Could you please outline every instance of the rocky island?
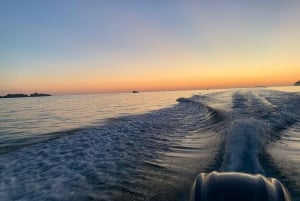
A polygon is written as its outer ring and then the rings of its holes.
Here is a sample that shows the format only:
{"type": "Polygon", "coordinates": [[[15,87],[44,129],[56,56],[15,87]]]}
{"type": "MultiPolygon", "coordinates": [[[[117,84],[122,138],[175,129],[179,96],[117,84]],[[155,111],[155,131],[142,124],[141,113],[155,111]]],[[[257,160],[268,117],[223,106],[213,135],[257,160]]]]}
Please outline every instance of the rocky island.
{"type": "Polygon", "coordinates": [[[0,96],[0,98],[17,98],[32,97],[36,97],[47,96],[51,96],[50,94],[38,93],[33,93],[29,95],[25,94],[8,94],[4,96],[0,96]]]}
{"type": "Polygon", "coordinates": [[[3,98],[16,98],[29,97],[27,94],[7,94],[7,95],[0,97],[3,98]]]}
{"type": "Polygon", "coordinates": [[[40,93],[34,92],[36,93],[30,94],[30,97],[34,97],[47,96],[52,96],[49,94],[40,93]]]}
{"type": "Polygon", "coordinates": [[[293,85],[296,86],[300,86],[300,81],[298,81],[293,85]]]}

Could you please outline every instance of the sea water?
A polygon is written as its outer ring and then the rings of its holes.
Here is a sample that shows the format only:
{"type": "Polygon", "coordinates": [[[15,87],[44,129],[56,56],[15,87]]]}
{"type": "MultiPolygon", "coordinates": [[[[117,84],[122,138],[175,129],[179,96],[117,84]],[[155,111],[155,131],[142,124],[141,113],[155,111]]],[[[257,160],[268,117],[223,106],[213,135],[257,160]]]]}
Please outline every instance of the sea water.
{"type": "Polygon", "coordinates": [[[221,171],[234,171],[265,175],[279,179],[289,190],[294,200],[300,200],[300,87],[284,87],[280,88],[260,88],[159,92],[82,95],[8,99],[0,99],[0,201],[17,200],[104,200],[188,200],[193,181],[200,172],[221,171]]]}

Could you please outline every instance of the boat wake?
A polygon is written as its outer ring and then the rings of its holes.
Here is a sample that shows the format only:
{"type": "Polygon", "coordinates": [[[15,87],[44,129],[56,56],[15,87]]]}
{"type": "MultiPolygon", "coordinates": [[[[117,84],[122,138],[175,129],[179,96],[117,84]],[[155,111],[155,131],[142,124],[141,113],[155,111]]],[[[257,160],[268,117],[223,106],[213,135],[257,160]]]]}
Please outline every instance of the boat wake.
{"type": "MultiPolygon", "coordinates": [[[[137,200],[187,200],[195,176],[202,172],[217,170],[223,172],[231,172],[258,173],[273,177],[279,177],[270,169],[279,167],[286,179],[282,182],[289,187],[299,186],[300,176],[300,170],[293,170],[297,176],[296,185],[290,182],[291,175],[284,173],[296,167],[300,167],[299,158],[291,158],[289,162],[293,165],[285,164],[278,165],[284,157],[278,159],[277,152],[284,155],[285,151],[291,153],[293,149],[283,150],[278,147],[284,138],[286,132],[299,122],[300,110],[300,95],[296,93],[291,93],[258,89],[251,90],[232,90],[212,93],[204,95],[195,95],[190,98],[178,98],[175,106],[154,111],[145,114],[109,119],[105,125],[79,129],[52,140],[42,142],[0,155],[0,197],[5,200],[137,200]],[[270,167],[261,161],[263,157],[273,161],[270,167]]],[[[299,130],[293,132],[296,141],[288,141],[289,145],[298,142],[299,130]]],[[[300,197],[299,191],[292,191],[295,198],[300,197]]],[[[298,147],[295,151],[300,154],[298,147]]]]}

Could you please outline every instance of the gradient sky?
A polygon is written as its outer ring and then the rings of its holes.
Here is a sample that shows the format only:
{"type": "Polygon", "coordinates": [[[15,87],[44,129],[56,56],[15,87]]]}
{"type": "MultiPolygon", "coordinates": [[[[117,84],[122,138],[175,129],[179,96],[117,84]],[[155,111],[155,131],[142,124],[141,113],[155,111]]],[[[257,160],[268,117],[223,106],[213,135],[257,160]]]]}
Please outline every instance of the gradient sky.
{"type": "Polygon", "coordinates": [[[300,79],[300,1],[259,0],[219,1],[210,0],[204,1],[136,0],[120,1],[110,0],[104,1],[48,0],[43,1],[1,0],[0,8],[0,94],[13,93],[45,92],[52,93],[87,93],[140,90],[164,90],[239,87],[263,85],[289,85],[300,79]]]}

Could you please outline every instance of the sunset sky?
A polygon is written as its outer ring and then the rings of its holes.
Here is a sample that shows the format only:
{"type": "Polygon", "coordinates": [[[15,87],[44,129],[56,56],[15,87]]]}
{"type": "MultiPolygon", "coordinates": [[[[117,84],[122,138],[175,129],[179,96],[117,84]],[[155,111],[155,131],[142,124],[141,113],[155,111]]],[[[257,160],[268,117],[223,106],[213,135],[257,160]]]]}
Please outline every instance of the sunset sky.
{"type": "Polygon", "coordinates": [[[25,0],[1,0],[0,6],[0,94],[17,93],[44,92],[58,94],[116,92],[139,90],[143,91],[156,90],[195,89],[237,87],[264,85],[290,85],[300,79],[300,1],[259,0],[219,1],[210,0],[205,1],[133,0],[82,1],[70,0],[25,0]]]}

